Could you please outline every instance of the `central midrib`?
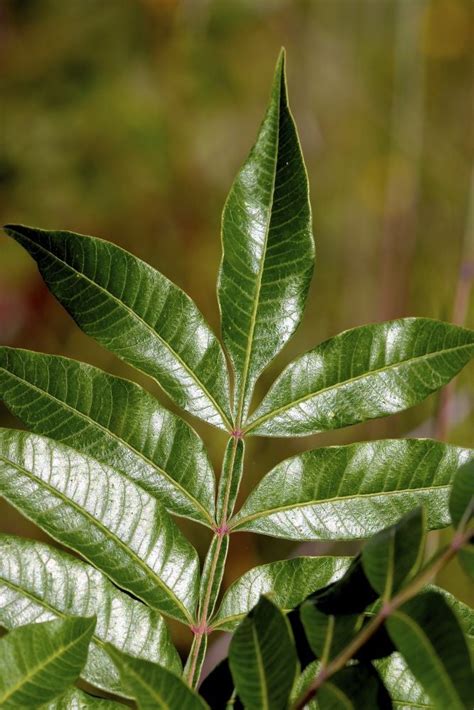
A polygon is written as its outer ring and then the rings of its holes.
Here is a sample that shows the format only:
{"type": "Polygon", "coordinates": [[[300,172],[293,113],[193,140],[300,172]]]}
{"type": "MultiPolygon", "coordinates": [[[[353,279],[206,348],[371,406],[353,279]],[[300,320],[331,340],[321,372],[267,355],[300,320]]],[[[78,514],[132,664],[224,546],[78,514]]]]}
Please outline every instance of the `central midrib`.
{"type": "MultiPolygon", "coordinates": [[[[177,488],[192,502],[202,511],[211,526],[213,522],[207,511],[197,499],[193,496],[180,484],[174,479],[162,468],[123,439],[112,431],[87,415],[72,407],[72,406],[43,389],[18,376],[5,368],[1,368],[7,373],[7,375],[15,378],[22,383],[41,394],[45,395],[62,406],[91,424],[96,426],[120,443],[124,445],[136,454],[136,455],[158,471],[177,488]]],[[[149,493],[147,489],[140,485],[140,482],[130,477],[124,472],[128,478],[149,493]]]]}
{"type": "Polygon", "coordinates": [[[232,428],[231,424],[222,409],[213,396],[206,387],[169,343],[140,316],[135,312],[125,303],[105,288],[93,280],[88,276],[54,254],[42,245],[19,232],[21,237],[35,246],[44,252],[52,258],[88,282],[94,287],[106,294],[122,308],[127,311],[131,317],[138,320],[151,334],[157,338],[168,351],[172,353],[175,358],[191,377],[199,386],[213,405],[224,423],[228,429],[232,428]]]}
{"type": "MultiPolygon", "coordinates": [[[[180,608],[188,622],[193,623],[189,613],[183,604],[146,563],[137,556],[135,552],[122,541],[113,533],[87,511],[74,501],[67,497],[44,480],[39,479],[41,483],[53,496],[57,496],[65,505],[69,505],[87,519],[103,533],[106,538],[112,538],[117,545],[126,552],[141,569],[156,582],[157,586],[163,589],[168,596],[171,597],[175,604],[180,608]]],[[[11,461],[0,454],[0,461],[15,468],[28,478],[38,484],[38,479],[31,473],[20,465],[11,461]]],[[[81,554],[93,564],[95,563],[82,551],[78,550],[81,554]]],[[[104,569],[104,573],[113,581],[113,579],[104,569]]],[[[129,589],[130,592],[136,594],[135,590],[129,589]]],[[[124,589],[128,588],[124,585],[124,589]]]]}

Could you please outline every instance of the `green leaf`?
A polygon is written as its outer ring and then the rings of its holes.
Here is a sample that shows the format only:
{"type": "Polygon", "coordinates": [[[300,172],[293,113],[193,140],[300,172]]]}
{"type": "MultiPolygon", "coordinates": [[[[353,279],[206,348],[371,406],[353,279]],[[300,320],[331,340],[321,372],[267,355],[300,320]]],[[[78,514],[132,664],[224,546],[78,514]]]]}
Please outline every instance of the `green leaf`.
{"type": "Polygon", "coordinates": [[[65,231],[46,231],[19,225],[7,225],[5,231],[27,250],[36,261],[47,286],[85,332],[126,362],[156,379],[163,389],[177,404],[196,416],[221,428],[230,429],[228,373],[222,348],[193,302],[185,293],[152,267],[126,251],[106,241],[65,231]]]}
{"type": "Polygon", "coordinates": [[[0,535],[0,625],[9,630],[27,624],[62,618],[66,615],[87,617],[96,615],[97,623],[89,648],[88,659],[81,673],[82,677],[91,684],[108,691],[123,694],[116,668],[103,648],[103,643],[108,642],[131,655],[143,657],[179,672],[181,667],[179,657],[170,639],[166,625],[160,615],[113,586],[103,574],[91,566],[46,544],[5,535],[0,535]]]}
{"type": "Polygon", "coordinates": [[[308,181],[296,129],[288,104],[285,70],[285,59],[283,51],[277,64],[268,108],[255,145],[233,184],[224,209],[222,224],[223,255],[219,277],[218,294],[222,317],[223,338],[235,369],[236,379],[236,418],[238,427],[245,419],[255,382],[262,371],[292,336],[301,319],[314,266],[314,245],[312,236],[308,181]]]}
{"type": "Polygon", "coordinates": [[[389,634],[414,675],[427,692],[436,708],[455,710],[463,710],[472,705],[473,676],[469,651],[460,623],[449,605],[441,595],[433,591],[426,591],[403,605],[388,618],[386,623],[389,634]]]}
{"type": "Polygon", "coordinates": [[[154,710],[158,708],[165,710],[177,709],[182,710],[203,710],[208,707],[201,697],[185,684],[183,680],[172,672],[158,665],[123,654],[107,644],[107,650],[119,670],[124,685],[132,697],[136,699],[139,710],[154,710]]]}
{"type": "Polygon", "coordinates": [[[196,602],[199,579],[199,564],[196,552],[158,501],[122,474],[63,445],[33,434],[11,430],[0,430],[0,493],[13,505],[55,539],[78,552],[104,572],[117,584],[157,609],[186,623],[192,622],[196,602]]]}
{"type": "Polygon", "coordinates": [[[304,452],[281,463],[263,478],[231,523],[233,530],[248,530],[273,536],[296,540],[313,539],[350,539],[368,537],[389,524],[396,522],[402,514],[422,503],[426,509],[428,526],[431,530],[449,525],[448,501],[451,483],[458,468],[467,460],[474,457],[474,450],[454,447],[430,440],[382,440],[345,446],[336,446],[304,452]]]}
{"type": "Polygon", "coordinates": [[[351,560],[350,565],[341,577],[321,590],[314,591],[308,598],[322,612],[329,615],[349,615],[362,613],[368,605],[373,603],[379,597],[370,584],[363,569],[361,554],[351,560]]]}
{"type": "Polygon", "coordinates": [[[259,602],[238,626],[232,638],[229,650],[229,662],[238,695],[247,710],[277,710],[286,708],[297,670],[297,656],[289,624],[284,614],[267,597],[261,597],[259,602]]]}
{"type": "Polygon", "coordinates": [[[244,461],[245,445],[243,440],[236,438],[230,438],[226,447],[218,489],[217,508],[216,518],[219,524],[225,526],[233,512],[243,473],[243,465],[244,461]]]}
{"type": "Polygon", "coordinates": [[[318,692],[317,697],[318,706],[320,710],[367,710],[371,709],[384,710],[390,710],[392,706],[389,696],[376,670],[369,664],[358,664],[342,669],[322,685],[318,692]]]}
{"type": "Polygon", "coordinates": [[[449,503],[449,507],[453,526],[457,528],[462,523],[466,526],[469,521],[474,517],[474,461],[471,461],[460,468],[456,475],[454,480],[449,503]]]}
{"type": "Polygon", "coordinates": [[[15,709],[26,706],[37,707],[59,695],[77,678],[86,660],[88,647],[95,625],[95,618],[70,618],[19,627],[0,640],[0,707],[15,709]]]}
{"type": "Polygon", "coordinates": [[[324,664],[331,660],[350,642],[357,630],[360,616],[356,615],[342,615],[338,616],[328,615],[318,610],[317,606],[308,600],[302,604],[300,610],[300,615],[309,644],[316,657],[321,658],[324,664]]]}
{"type": "Polygon", "coordinates": [[[434,707],[425,691],[411,672],[404,659],[400,654],[394,653],[388,658],[375,663],[378,672],[385,686],[391,697],[396,710],[429,710],[434,707]]]}
{"type": "Polygon", "coordinates": [[[162,407],[157,400],[137,385],[124,379],[107,374],[92,366],[66,358],[4,347],[0,351],[0,397],[11,411],[36,433],[50,436],[123,472],[147,491],[159,498],[163,505],[173,512],[212,526],[214,513],[214,475],[201,440],[188,424],[162,407]]]}
{"type": "Polygon", "coordinates": [[[404,516],[395,524],[379,532],[367,541],[362,550],[362,560],[364,571],[372,587],[387,600],[391,598],[410,575],[417,572],[423,559],[425,531],[425,516],[423,508],[419,507],[404,516]]]}
{"type": "Polygon", "coordinates": [[[309,594],[339,578],[349,566],[351,558],[341,557],[298,557],[291,559],[279,561],[255,567],[247,572],[233,583],[225,593],[219,611],[211,623],[212,627],[222,630],[233,630],[238,623],[258,602],[261,596],[265,594],[283,611],[289,611],[302,602],[309,594]]]}
{"type": "Polygon", "coordinates": [[[72,687],[62,695],[49,703],[41,706],[41,710],[86,710],[89,708],[96,710],[119,710],[124,708],[124,705],[110,700],[94,697],[74,687],[72,687]]]}
{"type": "Polygon", "coordinates": [[[346,331],[324,342],[289,365],[279,377],[245,427],[247,433],[269,436],[302,436],[346,426],[401,411],[418,403],[452,379],[474,356],[474,332],[442,322],[421,318],[407,318],[384,323],[364,326],[346,331]]]}
{"type": "MultiPolygon", "coordinates": [[[[290,697],[292,707],[299,697],[305,694],[312,682],[318,674],[320,669],[320,660],[316,660],[307,665],[297,678],[293,687],[290,697]]],[[[315,698],[305,705],[305,710],[317,710],[318,706],[315,698]]]]}

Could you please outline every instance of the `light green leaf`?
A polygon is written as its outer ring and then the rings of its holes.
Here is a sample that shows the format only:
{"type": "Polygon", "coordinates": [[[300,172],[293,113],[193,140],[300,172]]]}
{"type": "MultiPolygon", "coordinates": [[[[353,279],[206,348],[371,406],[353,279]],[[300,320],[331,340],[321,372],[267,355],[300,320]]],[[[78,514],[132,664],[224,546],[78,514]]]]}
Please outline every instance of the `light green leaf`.
{"type": "Polygon", "coordinates": [[[269,105],[255,145],[233,184],[224,209],[222,224],[223,257],[219,277],[218,295],[222,316],[223,337],[236,372],[236,418],[238,427],[245,419],[255,382],[262,371],[291,337],[299,323],[303,312],[314,263],[314,245],[312,236],[308,181],[295,125],[288,104],[283,51],[277,63],[269,105]]]}
{"type": "Polygon", "coordinates": [[[182,679],[170,671],[158,665],[123,654],[111,646],[107,646],[107,650],[119,670],[124,685],[132,697],[136,699],[139,710],[154,710],[158,708],[165,710],[203,710],[208,707],[202,698],[184,683],[182,679]]]}
{"type": "Polygon", "coordinates": [[[438,321],[421,318],[407,318],[384,323],[364,326],[346,331],[324,342],[299,358],[284,370],[245,427],[247,433],[269,436],[301,436],[338,428],[401,411],[418,403],[452,379],[474,357],[474,331],[469,330],[438,321]]]}
{"type": "Polygon", "coordinates": [[[298,540],[311,539],[350,539],[367,537],[399,519],[401,515],[421,503],[426,507],[428,528],[435,529],[448,525],[450,520],[448,506],[450,485],[458,468],[466,461],[474,458],[474,451],[447,445],[431,440],[382,440],[345,446],[328,447],[305,452],[281,463],[263,478],[230,524],[234,530],[250,530],[272,536],[298,540]]]}
{"type": "Polygon", "coordinates": [[[380,661],[375,662],[376,667],[389,693],[396,710],[429,710],[434,707],[425,691],[411,672],[403,657],[399,653],[394,653],[389,657],[380,661]]]}
{"type": "Polygon", "coordinates": [[[110,700],[94,697],[74,687],[72,687],[62,695],[49,703],[41,706],[41,710],[87,710],[91,708],[94,710],[123,710],[124,705],[110,700]]]}
{"type": "Polygon", "coordinates": [[[48,436],[121,471],[162,502],[170,511],[212,526],[214,513],[214,475],[201,440],[188,424],[162,407],[153,397],[136,384],[108,374],[92,366],[66,358],[4,347],[0,351],[0,397],[11,411],[23,421],[31,431],[48,436]]]}
{"type": "Polygon", "coordinates": [[[311,593],[318,589],[322,588],[340,578],[349,566],[351,558],[347,557],[298,557],[291,559],[279,561],[255,567],[247,572],[233,583],[226,592],[218,612],[212,622],[212,627],[224,630],[233,630],[238,623],[258,602],[262,595],[267,595],[281,610],[288,611],[296,607],[311,593]]]}
{"type": "Polygon", "coordinates": [[[94,630],[95,618],[69,618],[19,627],[0,640],[0,704],[2,708],[16,710],[24,706],[37,707],[61,694],[78,676],[86,660],[89,642],[94,630]]]}
{"type": "Polygon", "coordinates": [[[120,591],[98,570],[87,564],[48,545],[3,534],[0,538],[0,625],[9,630],[26,624],[64,618],[65,614],[86,617],[96,615],[97,623],[89,648],[88,659],[81,673],[83,678],[97,687],[119,694],[124,694],[116,668],[103,648],[103,643],[108,642],[131,655],[143,657],[179,672],[181,667],[179,657],[170,639],[167,628],[161,616],[141,603],[120,591]]]}
{"type": "Polygon", "coordinates": [[[298,669],[296,650],[288,621],[283,613],[267,597],[261,597],[259,602],[238,626],[232,638],[229,650],[229,662],[237,693],[247,710],[282,710],[286,708],[288,700],[298,669]]]}
{"type": "Polygon", "coordinates": [[[59,542],[77,551],[106,574],[117,584],[157,609],[186,623],[192,622],[196,603],[199,578],[199,564],[196,552],[158,501],[122,474],[92,459],[50,439],[27,433],[0,429],[0,492],[7,500],[59,542]]]}
{"type": "Polygon", "coordinates": [[[19,225],[7,225],[4,230],[27,250],[36,261],[47,286],[85,332],[126,362],[154,378],[177,404],[196,416],[218,427],[230,429],[228,373],[222,348],[193,302],[185,293],[152,267],[114,244],[95,238],[62,231],[46,231],[19,225]]]}
{"type": "Polygon", "coordinates": [[[428,591],[419,595],[402,606],[387,619],[386,626],[393,641],[404,658],[413,674],[429,695],[434,707],[445,710],[463,710],[472,705],[473,676],[469,651],[462,628],[455,614],[443,596],[433,591],[428,591]]]}
{"type": "Polygon", "coordinates": [[[394,525],[384,529],[369,539],[362,549],[362,562],[365,573],[371,585],[384,599],[389,600],[399,589],[408,576],[417,572],[423,560],[425,532],[425,514],[423,508],[419,507],[404,516],[394,525]]]}
{"type": "MultiPolygon", "coordinates": [[[[308,664],[297,678],[294,685],[290,696],[290,700],[292,704],[296,703],[297,699],[305,693],[319,672],[320,668],[320,661],[316,660],[308,664]]],[[[318,706],[315,698],[305,705],[305,710],[317,710],[318,706]]]]}

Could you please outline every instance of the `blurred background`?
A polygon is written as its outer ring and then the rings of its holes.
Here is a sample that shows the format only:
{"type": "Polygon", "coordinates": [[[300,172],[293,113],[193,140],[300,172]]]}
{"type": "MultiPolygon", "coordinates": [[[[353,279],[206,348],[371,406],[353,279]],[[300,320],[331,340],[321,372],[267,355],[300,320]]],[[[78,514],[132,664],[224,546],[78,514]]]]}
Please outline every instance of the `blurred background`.
{"type": "MultiPolygon", "coordinates": [[[[289,346],[260,379],[259,397],[289,359],[341,330],[365,323],[407,315],[441,318],[474,327],[474,304],[469,292],[474,269],[473,92],[474,3],[465,0],[104,0],[0,0],[0,220],[96,235],[119,244],[149,262],[190,293],[216,331],[220,327],[214,286],[220,257],[220,212],[232,179],[254,141],[266,105],[274,66],[281,44],[287,47],[290,98],[309,171],[317,248],[317,269],[304,322],[289,346]]],[[[71,356],[141,382],[173,408],[155,386],[86,338],[47,292],[32,261],[15,243],[0,235],[0,343],[71,356]]],[[[404,414],[328,434],[296,440],[249,440],[248,468],[242,494],[279,460],[314,446],[383,437],[436,436],[455,444],[474,447],[474,370],[471,364],[449,389],[404,414]]],[[[232,541],[226,584],[254,565],[302,552],[354,550],[335,545],[295,549],[295,544],[239,534],[232,541]]],[[[45,539],[45,535],[1,502],[2,530],[45,539]]],[[[455,562],[438,581],[465,600],[474,599],[455,562]]],[[[218,472],[225,442],[224,435],[192,421],[205,440],[218,472]]],[[[203,555],[209,537],[184,520],[183,526],[203,555]]],[[[1,426],[20,426],[4,409],[0,409],[1,426]]],[[[175,632],[183,648],[189,640],[184,632],[175,632]]]]}

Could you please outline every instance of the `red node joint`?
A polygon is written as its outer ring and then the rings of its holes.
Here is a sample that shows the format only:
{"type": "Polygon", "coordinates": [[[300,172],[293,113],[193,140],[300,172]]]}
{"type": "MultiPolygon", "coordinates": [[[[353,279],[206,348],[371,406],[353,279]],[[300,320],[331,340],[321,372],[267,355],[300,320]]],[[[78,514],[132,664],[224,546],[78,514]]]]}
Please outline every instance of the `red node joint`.
{"type": "Polygon", "coordinates": [[[224,523],[214,528],[214,530],[217,535],[222,537],[229,533],[230,530],[228,525],[224,523]]]}
{"type": "Polygon", "coordinates": [[[237,439],[243,439],[244,437],[244,433],[242,430],[238,429],[231,431],[231,436],[237,439]]]}
{"type": "Polygon", "coordinates": [[[210,627],[208,627],[206,623],[203,622],[198,625],[193,625],[190,627],[193,634],[198,635],[207,635],[210,631],[210,627]]]}

